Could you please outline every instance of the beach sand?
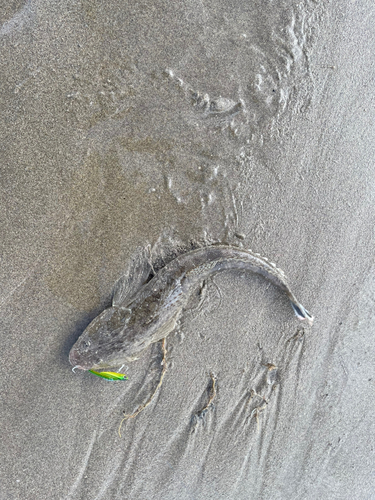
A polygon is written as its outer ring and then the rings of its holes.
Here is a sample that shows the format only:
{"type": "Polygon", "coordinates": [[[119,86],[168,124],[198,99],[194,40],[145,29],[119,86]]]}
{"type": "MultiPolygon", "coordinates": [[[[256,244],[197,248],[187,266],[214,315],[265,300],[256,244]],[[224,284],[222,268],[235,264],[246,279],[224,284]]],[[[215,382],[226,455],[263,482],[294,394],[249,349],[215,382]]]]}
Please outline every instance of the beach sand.
{"type": "Polygon", "coordinates": [[[2,338],[0,495],[3,500],[24,499],[148,499],[371,499],[374,494],[375,384],[374,373],[374,197],[374,30],[375,6],[369,1],[316,2],[312,0],[272,2],[119,2],[30,0],[0,7],[1,255],[0,325],[2,338]],[[167,369],[163,384],[151,404],[136,418],[123,422],[121,438],[117,432],[124,413],[132,413],[157,386],[162,367],[160,344],[155,344],[138,360],[124,366],[129,381],[108,382],[85,372],[72,373],[68,358],[70,348],[92,319],[111,303],[114,285],[134,257],[143,253],[157,269],[183,251],[217,242],[243,246],[267,257],[287,273],[292,290],[315,318],[312,328],[295,318],[285,295],[259,276],[235,272],[222,273],[207,283],[207,295],[200,308],[187,309],[176,331],[167,337],[167,369]],[[212,376],[216,381],[216,395],[206,410],[212,391],[212,376]]]}

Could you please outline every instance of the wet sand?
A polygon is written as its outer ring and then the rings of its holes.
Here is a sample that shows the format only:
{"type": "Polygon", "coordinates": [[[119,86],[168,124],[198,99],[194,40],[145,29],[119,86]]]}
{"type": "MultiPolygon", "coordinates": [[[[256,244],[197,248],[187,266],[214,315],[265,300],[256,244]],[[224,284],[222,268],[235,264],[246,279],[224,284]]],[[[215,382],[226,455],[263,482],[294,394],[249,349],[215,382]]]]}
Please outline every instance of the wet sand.
{"type": "Polygon", "coordinates": [[[0,326],[3,338],[1,388],[1,498],[8,499],[265,499],[372,498],[374,488],[375,386],[373,373],[374,345],[374,160],[373,29],[375,8],[369,1],[344,1],[337,5],[312,1],[250,2],[150,3],[32,1],[0,8],[1,148],[1,263],[0,326]],[[155,399],[139,416],[123,423],[121,439],[117,433],[123,414],[134,412],[156,386],[162,369],[160,345],[154,345],[138,360],[124,366],[130,381],[107,382],[87,373],[71,373],[68,351],[91,320],[111,303],[114,285],[135,256],[144,253],[157,269],[183,251],[217,242],[243,246],[266,256],[286,272],[293,291],[316,319],[312,328],[295,319],[286,296],[259,276],[235,272],[222,273],[207,283],[207,295],[201,307],[187,309],[175,333],[167,337],[167,372],[155,399]],[[213,374],[216,381],[216,395],[209,406],[213,374]]]}

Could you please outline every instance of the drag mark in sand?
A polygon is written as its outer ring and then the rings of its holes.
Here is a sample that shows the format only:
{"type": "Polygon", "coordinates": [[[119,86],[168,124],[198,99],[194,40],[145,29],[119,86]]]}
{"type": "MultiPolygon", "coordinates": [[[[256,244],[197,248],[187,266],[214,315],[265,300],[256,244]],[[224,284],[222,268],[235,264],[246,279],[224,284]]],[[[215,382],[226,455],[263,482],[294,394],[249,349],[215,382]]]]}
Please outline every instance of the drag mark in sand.
{"type": "Polygon", "coordinates": [[[162,369],[161,375],[157,386],[154,391],[149,397],[147,401],[139,406],[136,411],[131,414],[125,414],[124,410],[124,418],[121,420],[118,431],[119,436],[121,439],[121,428],[124,421],[130,419],[134,418],[146,408],[151,402],[161,386],[163,381],[163,379],[167,369],[166,356],[167,352],[166,347],[166,339],[164,338],[161,342],[163,352],[162,369]]]}
{"type": "Polygon", "coordinates": [[[97,432],[95,430],[94,432],[86,453],[81,467],[78,473],[77,477],[68,494],[67,499],[68,500],[72,498],[72,496],[76,491],[83,477],[89,461],[92,450],[96,440],[96,436],[97,432]]]}
{"type": "Polygon", "coordinates": [[[209,409],[214,407],[213,402],[216,396],[217,392],[217,377],[212,373],[210,374],[211,380],[209,394],[209,399],[206,405],[200,410],[193,415],[191,422],[191,433],[195,432],[197,426],[199,421],[204,419],[209,409]]]}

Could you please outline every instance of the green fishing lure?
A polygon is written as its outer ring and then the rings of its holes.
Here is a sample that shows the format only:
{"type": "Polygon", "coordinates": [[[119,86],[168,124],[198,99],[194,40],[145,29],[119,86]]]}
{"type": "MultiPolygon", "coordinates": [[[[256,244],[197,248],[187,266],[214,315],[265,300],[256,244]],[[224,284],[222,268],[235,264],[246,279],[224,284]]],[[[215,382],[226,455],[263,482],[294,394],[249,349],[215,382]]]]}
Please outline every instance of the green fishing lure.
{"type": "Polygon", "coordinates": [[[91,373],[100,377],[104,378],[104,379],[113,381],[116,380],[128,380],[128,378],[125,374],[114,372],[108,372],[104,371],[100,372],[92,370],[87,370],[91,373]]]}

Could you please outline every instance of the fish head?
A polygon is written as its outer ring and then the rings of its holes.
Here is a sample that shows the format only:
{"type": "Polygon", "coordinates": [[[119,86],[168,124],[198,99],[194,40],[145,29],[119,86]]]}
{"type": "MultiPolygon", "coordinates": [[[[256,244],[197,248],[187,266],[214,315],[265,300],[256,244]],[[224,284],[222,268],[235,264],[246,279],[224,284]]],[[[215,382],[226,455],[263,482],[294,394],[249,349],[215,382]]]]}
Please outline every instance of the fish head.
{"type": "Polygon", "coordinates": [[[132,310],[116,307],[110,307],[104,311],[91,322],[78,339],[71,349],[69,355],[69,361],[74,367],[85,370],[113,367],[119,366],[125,362],[132,359],[132,350],[134,350],[134,327],[127,325],[132,310]]]}

